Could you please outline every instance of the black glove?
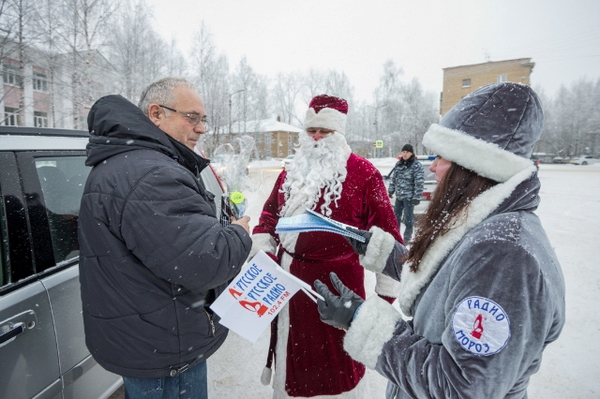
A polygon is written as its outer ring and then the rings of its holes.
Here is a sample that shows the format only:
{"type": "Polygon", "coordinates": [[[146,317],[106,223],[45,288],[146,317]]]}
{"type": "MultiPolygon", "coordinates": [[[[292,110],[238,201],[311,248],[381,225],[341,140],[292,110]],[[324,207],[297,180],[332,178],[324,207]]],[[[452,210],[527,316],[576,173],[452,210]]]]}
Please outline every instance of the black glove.
{"type": "Polygon", "coordinates": [[[414,199],[413,198],[412,202],[414,206],[416,206],[420,204],[420,200],[414,199]]]}
{"type": "Polygon", "coordinates": [[[389,197],[392,198],[393,196],[393,192],[388,192],[389,197]]]}
{"type": "Polygon", "coordinates": [[[314,285],[317,291],[325,300],[318,300],[317,304],[320,317],[323,322],[337,328],[346,330],[349,328],[357,308],[365,301],[342,283],[334,272],[330,272],[330,278],[335,289],[340,293],[340,297],[335,295],[328,289],[328,287],[319,280],[314,281],[314,285]]]}
{"type": "Polygon", "coordinates": [[[372,233],[368,231],[355,228],[351,227],[347,227],[347,230],[357,234],[365,238],[365,243],[361,242],[353,238],[345,236],[344,237],[352,247],[355,252],[360,255],[365,255],[372,233]]]}

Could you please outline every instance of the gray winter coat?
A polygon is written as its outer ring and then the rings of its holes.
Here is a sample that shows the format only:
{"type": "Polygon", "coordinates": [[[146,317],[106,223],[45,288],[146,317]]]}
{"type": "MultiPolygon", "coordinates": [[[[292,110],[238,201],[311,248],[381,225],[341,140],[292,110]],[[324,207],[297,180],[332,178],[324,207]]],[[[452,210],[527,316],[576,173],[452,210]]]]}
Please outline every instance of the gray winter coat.
{"type": "Polygon", "coordinates": [[[420,200],[423,192],[424,178],[424,172],[422,164],[418,161],[414,157],[407,161],[401,160],[396,164],[390,177],[390,183],[388,189],[390,196],[395,193],[397,199],[420,200]]]}
{"type": "MultiPolygon", "coordinates": [[[[402,245],[390,246],[388,236],[386,244],[368,243],[384,253],[390,254],[387,263],[371,262],[370,270],[383,272],[401,281],[399,304],[404,313],[414,317],[406,322],[391,305],[375,297],[369,298],[360,308],[345,338],[345,348],[352,357],[375,369],[389,380],[386,398],[525,398],[530,376],[539,370],[543,350],[547,344],[557,339],[565,322],[565,288],[560,265],[537,216],[533,213],[539,202],[539,181],[533,165],[507,181],[488,190],[473,201],[462,224],[435,241],[426,254],[417,273],[410,272],[397,258],[403,251],[402,245]]],[[[371,241],[381,236],[380,231],[371,241]]]]}
{"type": "Polygon", "coordinates": [[[205,189],[199,174],[209,162],[157,128],[138,108],[120,96],[107,96],[97,101],[91,109],[88,120],[91,133],[87,164],[93,167],[85,186],[80,215],[80,275],[86,343],[92,355],[105,369],[127,377],[152,378],[173,375],[206,359],[220,347],[227,335],[227,329],[218,323],[218,318],[208,307],[239,271],[251,249],[251,238],[240,225],[222,227],[216,217],[212,194],[205,189]]]}

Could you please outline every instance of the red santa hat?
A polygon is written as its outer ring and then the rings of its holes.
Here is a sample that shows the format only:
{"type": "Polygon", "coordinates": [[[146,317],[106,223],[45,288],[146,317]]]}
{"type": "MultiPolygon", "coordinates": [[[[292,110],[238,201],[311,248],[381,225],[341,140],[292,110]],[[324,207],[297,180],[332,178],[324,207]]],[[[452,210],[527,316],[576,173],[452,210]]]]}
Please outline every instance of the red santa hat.
{"type": "Polygon", "coordinates": [[[343,134],[345,130],[348,108],[348,104],[346,100],[338,97],[323,94],[315,97],[310,101],[304,124],[305,129],[312,128],[321,128],[330,129],[343,134]]]}

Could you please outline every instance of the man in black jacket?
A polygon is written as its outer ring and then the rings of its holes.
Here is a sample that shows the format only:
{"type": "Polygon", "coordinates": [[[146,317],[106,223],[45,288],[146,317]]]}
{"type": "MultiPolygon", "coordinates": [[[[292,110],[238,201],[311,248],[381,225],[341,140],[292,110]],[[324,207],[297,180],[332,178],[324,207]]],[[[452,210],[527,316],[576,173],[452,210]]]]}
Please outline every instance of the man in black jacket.
{"type": "Polygon", "coordinates": [[[213,196],[204,186],[199,174],[210,162],[194,153],[193,148],[205,128],[206,117],[204,105],[193,86],[183,79],[167,78],[151,84],[143,93],[139,108],[122,97],[114,95],[103,97],[94,104],[88,117],[90,137],[86,164],[93,167],[86,183],[79,216],[80,275],[86,343],[94,359],[106,369],[123,376],[127,398],[207,398],[206,359],[216,351],[226,338],[227,331],[208,307],[238,272],[249,254],[251,243],[247,216],[223,226],[218,222],[213,196]]]}

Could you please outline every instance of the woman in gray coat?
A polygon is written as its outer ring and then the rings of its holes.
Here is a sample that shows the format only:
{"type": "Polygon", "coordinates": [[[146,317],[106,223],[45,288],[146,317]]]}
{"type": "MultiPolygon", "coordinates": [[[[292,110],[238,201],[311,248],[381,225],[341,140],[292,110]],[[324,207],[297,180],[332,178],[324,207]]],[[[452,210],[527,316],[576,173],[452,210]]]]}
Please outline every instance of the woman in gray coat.
{"type": "Polygon", "coordinates": [[[389,379],[386,398],[526,398],[529,379],[539,368],[544,347],[558,338],[565,321],[564,283],[560,265],[538,217],[534,213],[540,201],[538,194],[540,185],[536,169],[529,159],[534,146],[542,131],[543,115],[538,96],[527,86],[511,83],[484,86],[463,99],[424,135],[423,144],[440,155],[431,167],[440,181],[427,212],[419,223],[416,237],[408,251],[387,234],[377,229],[359,232],[368,239],[366,244],[351,242],[366,269],[387,274],[400,281],[399,304],[402,313],[413,318],[407,322],[393,306],[375,297],[364,301],[347,289],[335,274],[330,277],[340,296],[334,295],[320,280],[314,284],[325,300],[318,303],[321,320],[347,330],[343,347],[351,356],[389,379]]]}

